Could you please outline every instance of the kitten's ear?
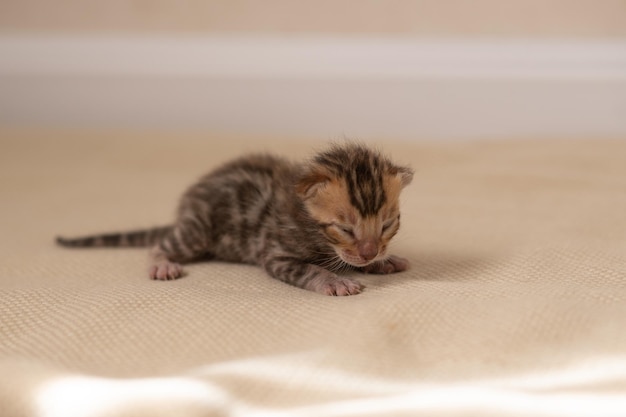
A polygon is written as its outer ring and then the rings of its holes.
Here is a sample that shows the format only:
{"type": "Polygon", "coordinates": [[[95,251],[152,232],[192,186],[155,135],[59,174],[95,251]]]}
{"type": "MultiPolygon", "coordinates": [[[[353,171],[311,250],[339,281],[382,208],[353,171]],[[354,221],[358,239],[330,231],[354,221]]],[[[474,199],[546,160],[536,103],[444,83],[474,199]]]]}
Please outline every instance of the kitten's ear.
{"type": "Polygon", "coordinates": [[[322,171],[318,170],[311,170],[300,178],[296,184],[296,192],[301,198],[305,200],[310,198],[314,196],[320,188],[330,180],[330,176],[326,173],[322,171]]]}
{"type": "Polygon", "coordinates": [[[402,187],[405,187],[410,184],[413,178],[414,172],[411,168],[405,167],[399,167],[395,166],[397,167],[392,168],[392,175],[394,175],[400,180],[402,187]]]}

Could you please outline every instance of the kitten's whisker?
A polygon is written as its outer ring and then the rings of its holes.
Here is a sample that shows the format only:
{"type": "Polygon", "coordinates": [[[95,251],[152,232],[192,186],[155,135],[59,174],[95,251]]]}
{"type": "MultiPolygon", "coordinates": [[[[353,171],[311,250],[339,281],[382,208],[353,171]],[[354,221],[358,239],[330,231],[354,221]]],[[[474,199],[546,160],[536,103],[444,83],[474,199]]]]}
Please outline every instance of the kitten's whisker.
{"type": "Polygon", "coordinates": [[[319,265],[323,267],[330,269],[336,269],[336,267],[340,266],[342,261],[341,260],[338,256],[333,257],[335,258],[331,258],[324,261],[319,265]]]}
{"type": "Polygon", "coordinates": [[[345,268],[347,264],[336,254],[334,254],[334,256],[328,258],[319,263],[318,265],[326,269],[333,271],[341,272],[345,268]]]}

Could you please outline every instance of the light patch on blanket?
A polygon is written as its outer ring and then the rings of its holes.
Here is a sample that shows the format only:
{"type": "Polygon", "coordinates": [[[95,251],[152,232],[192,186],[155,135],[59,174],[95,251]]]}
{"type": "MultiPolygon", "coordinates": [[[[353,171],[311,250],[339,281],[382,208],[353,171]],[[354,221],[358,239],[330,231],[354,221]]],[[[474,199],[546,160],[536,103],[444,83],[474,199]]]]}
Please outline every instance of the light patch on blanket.
{"type": "Polygon", "coordinates": [[[226,393],[206,383],[188,378],[153,378],[131,379],[112,379],[82,376],[56,378],[44,384],[40,389],[36,399],[37,417],[90,417],[113,416],[170,416],[183,411],[185,416],[194,417],[206,416],[207,411],[223,410],[227,402],[226,393]]]}
{"type": "MultiPolygon", "coordinates": [[[[395,379],[375,378],[371,376],[348,372],[338,368],[324,365],[324,357],[330,353],[319,351],[299,354],[257,358],[221,363],[200,368],[191,374],[200,378],[214,378],[226,376],[244,381],[256,380],[259,382],[279,384],[288,380],[291,387],[302,381],[302,388],[326,389],[338,392],[356,394],[367,394],[371,388],[373,394],[396,393],[414,388],[417,381],[425,386],[431,386],[416,378],[410,381],[395,379]]],[[[550,392],[611,385],[618,386],[626,386],[626,357],[600,358],[577,361],[575,365],[562,368],[557,371],[529,372],[497,378],[465,380],[461,385],[494,387],[533,392],[546,391],[550,392]]]]}
{"type": "Polygon", "coordinates": [[[404,415],[466,415],[472,413],[505,416],[527,415],[553,417],[585,417],[590,416],[623,417],[626,413],[626,397],[615,391],[601,391],[605,383],[620,385],[626,383],[626,358],[616,358],[584,363],[554,372],[512,375],[505,378],[468,380],[446,383],[429,383],[416,378],[410,381],[389,380],[327,368],[310,362],[298,361],[295,354],[276,358],[262,358],[230,362],[204,367],[185,377],[130,379],[112,379],[89,377],[61,377],[43,384],[37,396],[38,417],[168,416],[173,415],[198,416],[271,417],[342,417],[404,415]],[[271,409],[262,404],[254,404],[245,398],[245,385],[250,382],[274,385],[277,390],[317,390],[321,388],[331,391],[336,395],[336,400],[271,409]],[[231,385],[230,392],[218,385],[224,376],[241,384],[231,385]],[[595,386],[600,388],[596,393],[588,391],[595,386]]]}

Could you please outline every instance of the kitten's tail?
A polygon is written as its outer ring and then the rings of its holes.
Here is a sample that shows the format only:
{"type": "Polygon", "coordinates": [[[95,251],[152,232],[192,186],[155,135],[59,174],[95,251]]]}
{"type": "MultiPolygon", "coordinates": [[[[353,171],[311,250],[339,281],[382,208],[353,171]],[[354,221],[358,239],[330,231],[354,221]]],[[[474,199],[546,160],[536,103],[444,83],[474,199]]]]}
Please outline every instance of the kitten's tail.
{"type": "Polygon", "coordinates": [[[65,247],[145,247],[154,245],[156,243],[172,230],[172,226],[164,226],[148,229],[125,232],[94,235],[76,238],[72,238],[56,237],[56,243],[65,247]]]}

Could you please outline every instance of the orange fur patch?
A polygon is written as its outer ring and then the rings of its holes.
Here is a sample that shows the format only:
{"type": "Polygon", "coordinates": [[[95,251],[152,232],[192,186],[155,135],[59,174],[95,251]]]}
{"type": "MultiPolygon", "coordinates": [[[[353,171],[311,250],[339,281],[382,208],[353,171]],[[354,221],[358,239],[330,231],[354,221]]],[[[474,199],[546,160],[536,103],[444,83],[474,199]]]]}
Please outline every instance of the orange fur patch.
{"type": "Polygon", "coordinates": [[[363,241],[370,240],[377,242],[380,252],[384,252],[391,237],[381,233],[383,223],[396,217],[399,212],[399,198],[401,190],[405,185],[400,175],[385,175],[383,181],[386,197],[386,201],[376,216],[362,217],[356,208],[351,204],[345,182],[340,179],[329,179],[321,174],[318,178],[326,178],[320,183],[308,183],[307,194],[305,204],[311,216],[320,223],[333,224],[340,226],[348,226],[353,229],[355,237],[351,239],[335,227],[328,227],[325,232],[334,240],[338,242],[337,246],[342,249],[351,253],[356,253],[358,243],[363,241]]]}

